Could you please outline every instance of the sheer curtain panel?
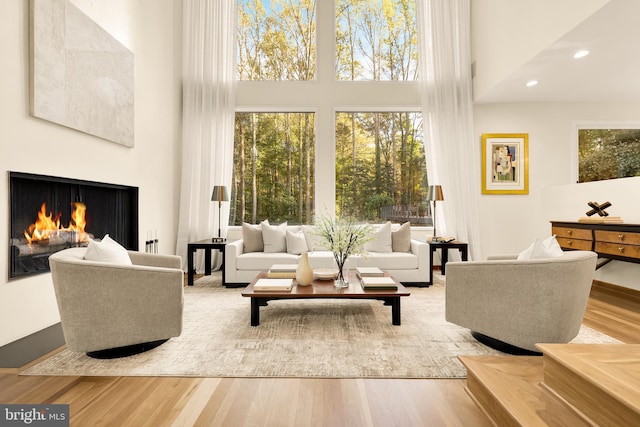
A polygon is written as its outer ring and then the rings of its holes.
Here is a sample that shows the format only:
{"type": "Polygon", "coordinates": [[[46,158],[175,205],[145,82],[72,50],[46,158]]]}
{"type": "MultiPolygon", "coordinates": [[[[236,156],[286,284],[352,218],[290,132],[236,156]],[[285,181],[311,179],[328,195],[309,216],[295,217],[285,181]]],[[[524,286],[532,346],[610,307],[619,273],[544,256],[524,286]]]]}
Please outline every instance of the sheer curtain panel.
{"type": "MultiPolygon", "coordinates": [[[[218,204],[211,201],[213,185],[225,185],[231,189],[235,103],[235,76],[236,0],[183,0],[183,67],[182,164],[178,230],[176,252],[183,260],[183,269],[186,264],[187,246],[189,242],[210,238],[218,232],[218,204]]],[[[222,236],[226,236],[229,213],[229,203],[223,203],[221,218],[222,236]]],[[[201,271],[203,267],[203,257],[200,250],[196,262],[196,270],[201,271]]],[[[214,267],[221,265],[221,260],[216,256],[213,260],[214,267]]]]}
{"type": "Polygon", "coordinates": [[[479,224],[477,202],[480,189],[480,149],[473,137],[473,122],[470,35],[470,0],[416,0],[419,35],[419,51],[423,116],[425,120],[425,149],[427,160],[427,172],[430,185],[442,185],[445,200],[438,204],[437,227],[439,236],[455,236],[458,240],[469,242],[469,259],[482,259],[479,237],[479,224]]]}

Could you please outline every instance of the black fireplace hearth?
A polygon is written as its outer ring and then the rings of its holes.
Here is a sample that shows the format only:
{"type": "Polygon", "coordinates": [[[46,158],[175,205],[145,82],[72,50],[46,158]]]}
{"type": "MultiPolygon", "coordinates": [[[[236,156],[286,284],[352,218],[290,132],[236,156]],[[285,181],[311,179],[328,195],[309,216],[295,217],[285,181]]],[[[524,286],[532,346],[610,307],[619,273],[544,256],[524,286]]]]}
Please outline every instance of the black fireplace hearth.
{"type": "Polygon", "coordinates": [[[100,239],[106,234],[128,249],[138,250],[138,188],[129,186],[16,172],[9,172],[10,237],[9,242],[9,278],[17,278],[50,271],[48,260],[50,255],[65,248],[86,245],[90,238],[100,239]]]}

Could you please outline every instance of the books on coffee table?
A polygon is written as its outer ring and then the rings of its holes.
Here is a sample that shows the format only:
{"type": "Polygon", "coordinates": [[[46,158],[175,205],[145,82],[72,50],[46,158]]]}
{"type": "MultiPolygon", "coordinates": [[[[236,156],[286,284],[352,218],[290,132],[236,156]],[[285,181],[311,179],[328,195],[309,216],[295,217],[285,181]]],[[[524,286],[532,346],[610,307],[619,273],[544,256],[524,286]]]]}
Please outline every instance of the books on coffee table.
{"type": "Polygon", "coordinates": [[[267,278],[296,278],[296,272],[297,264],[273,264],[267,273],[267,278]]]}
{"type": "Polygon", "coordinates": [[[293,279],[289,278],[282,278],[278,279],[268,278],[261,278],[255,283],[253,287],[254,291],[291,291],[293,284],[293,279]]]}
{"type": "Polygon", "coordinates": [[[361,285],[365,290],[370,289],[397,289],[397,284],[393,278],[387,276],[385,277],[375,276],[373,277],[361,277],[360,280],[361,285]]]}
{"type": "Polygon", "coordinates": [[[376,267],[358,267],[356,268],[357,274],[361,277],[365,277],[384,276],[384,273],[380,268],[376,267]]]}

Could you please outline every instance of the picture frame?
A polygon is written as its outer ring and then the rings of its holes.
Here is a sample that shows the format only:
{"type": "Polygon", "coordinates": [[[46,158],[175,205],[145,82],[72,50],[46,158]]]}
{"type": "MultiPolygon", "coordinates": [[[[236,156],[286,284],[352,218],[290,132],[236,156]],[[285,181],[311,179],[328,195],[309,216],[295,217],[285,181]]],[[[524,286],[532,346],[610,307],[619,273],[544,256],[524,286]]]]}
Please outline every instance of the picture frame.
{"type": "Polygon", "coordinates": [[[509,195],[528,194],[529,187],[528,176],[528,134],[482,134],[482,194],[498,194],[509,195]]]}

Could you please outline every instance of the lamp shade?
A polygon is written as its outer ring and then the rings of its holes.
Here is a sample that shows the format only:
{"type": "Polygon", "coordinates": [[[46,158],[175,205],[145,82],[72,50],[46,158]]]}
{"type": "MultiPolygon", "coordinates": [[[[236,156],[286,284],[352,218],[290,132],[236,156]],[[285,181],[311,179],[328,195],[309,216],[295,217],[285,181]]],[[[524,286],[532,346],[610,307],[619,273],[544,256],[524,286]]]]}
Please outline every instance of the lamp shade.
{"type": "Polygon", "coordinates": [[[212,196],[211,197],[211,201],[215,201],[219,202],[228,201],[229,199],[227,190],[226,186],[215,185],[213,188],[212,196]]]}
{"type": "Polygon", "coordinates": [[[440,201],[444,200],[443,194],[442,187],[441,185],[434,185],[428,187],[427,198],[427,200],[434,201],[440,201]]]}

